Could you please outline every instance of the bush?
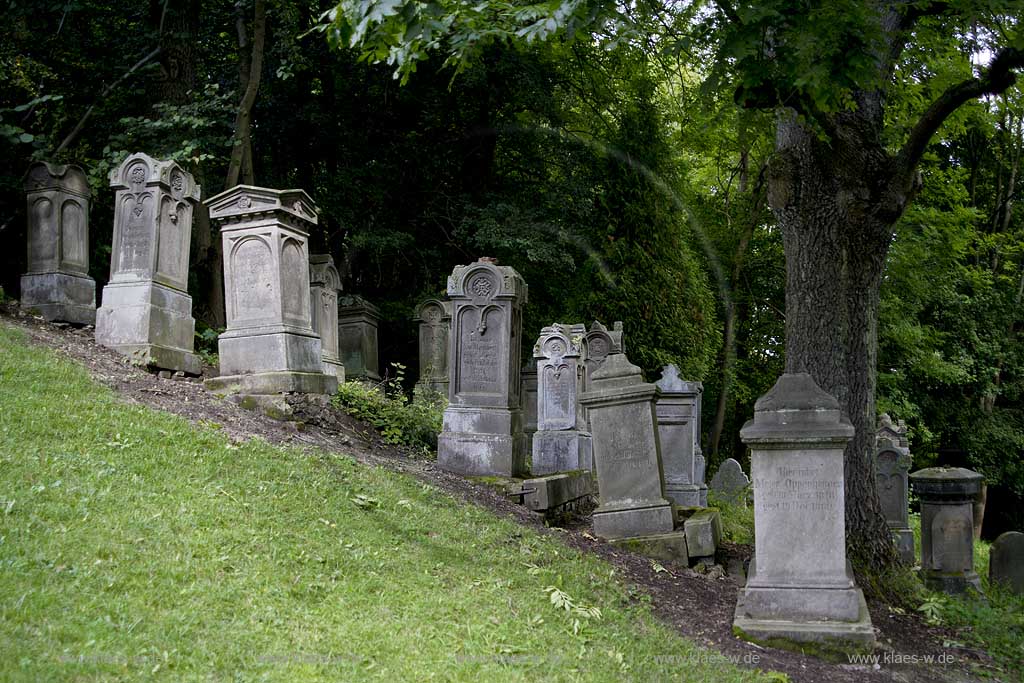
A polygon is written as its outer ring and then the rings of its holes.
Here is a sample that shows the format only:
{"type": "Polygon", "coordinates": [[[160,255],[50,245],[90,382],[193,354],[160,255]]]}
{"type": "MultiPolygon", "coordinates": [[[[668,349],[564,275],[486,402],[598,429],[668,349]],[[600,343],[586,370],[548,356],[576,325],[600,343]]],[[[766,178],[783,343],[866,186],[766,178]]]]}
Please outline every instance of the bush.
{"type": "Polygon", "coordinates": [[[718,496],[713,491],[709,491],[709,506],[716,508],[720,511],[723,537],[727,541],[740,544],[754,544],[754,515],[752,506],[745,506],[741,503],[733,504],[718,496]]]}

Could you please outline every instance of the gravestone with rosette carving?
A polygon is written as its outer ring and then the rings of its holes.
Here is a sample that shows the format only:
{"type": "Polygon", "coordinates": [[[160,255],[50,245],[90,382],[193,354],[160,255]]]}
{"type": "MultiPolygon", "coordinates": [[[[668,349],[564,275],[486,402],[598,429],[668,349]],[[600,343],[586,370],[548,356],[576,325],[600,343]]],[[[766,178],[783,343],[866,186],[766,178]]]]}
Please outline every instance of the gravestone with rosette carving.
{"type": "Polygon", "coordinates": [[[59,321],[82,325],[94,325],[96,313],[95,281],[88,275],[89,259],[89,243],[88,230],[90,191],[85,173],[77,166],[36,162],[29,167],[24,180],[27,204],[27,271],[21,278],[21,308],[40,313],[47,321],[59,321]]]}
{"type": "Polygon", "coordinates": [[[700,443],[700,410],[703,387],[700,382],[680,379],[677,366],[671,364],[662,368],[662,376],[656,383],[662,393],[656,405],[666,493],[677,505],[689,507],[703,507],[707,505],[707,486],[704,481],[705,464],[700,443]]]}
{"type": "Polygon", "coordinates": [[[587,431],[582,405],[579,400],[583,387],[585,325],[564,325],[556,323],[543,329],[534,347],[533,355],[536,360],[537,384],[537,431],[533,434],[531,472],[535,475],[540,475],[579,470],[593,470],[591,434],[587,431]]]}
{"type": "Polygon", "coordinates": [[[175,162],[155,159],[137,152],[110,173],[110,184],[115,190],[114,228],[109,283],[103,288],[101,308],[97,311],[96,341],[101,345],[117,350],[142,364],[199,375],[202,366],[194,352],[195,321],[192,317],[192,301],[188,293],[189,253],[193,214],[200,197],[200,189],[191,175],[175,162]]]}
{"type": "Polygon", "coordinates": [[[338,342],[341,359],[346,369],[346,376],[350,379],[370,380],[375,382],[380,380],[378,348],[378,332],[380,312],[377,307],[358,295],[346,295],[339,300],[338,323],[338,342]]]}
{"type": "Polygon", "coordinates": [[[341,288],[341,278],[334,264],[333,258],[328,254],[316,254],[310,256],[310,282],[312,327],[320,336],[324,372],[338,378],[339,382],[345,382],[345,369],[340,360],[338,338],[338,299],[341,288]]]}
{"type": "Polygon", "coordinates": [[[335,393],[339,379],[323,372],[321,337],[312,329],[308,242],[308,230],[317,223],[317,207],[303,190],[282,190],[240,185],[207,200],[211,218],[220,228],[223,243],[227,329],[219,338],[220,377],[206,381],[210,389],[223,393],[268,394],[288,392],[311,393],[335,393]]]}
{"type": "Polygon", "coordinates": [[[464,266],[456,266],[448,280],[447,292],[452,304],[452,323],[449,359],[449,406],[445,411],[438,446],[438,463],[443,469],[464,474],[510,476],[522,474],[525,468],[525,459],[520,391],[522,307],[527,297],[527,287],[521,276],[511,267],[497,265],[493,259],[483,258],[464,266]]]}
{"type": "Polygon", "coordinates": [[[415,319],[419,326],[419,379],[413,392],[418,396],[433,392],[448,397],[448,373],[449,334],[451,323],[451,302],[428,298],[417,307],[415,319]]]}
{"type": "Polygon", "coordinates": [[[888,414],[882,414],[876,437],[876,451],[875,460],[876,486],[884,515],[893,534],[901,560],[906,564],[911,565],[915,562],[914,533],[909,526],[909,512],[908,505],[909,483],[908,477],[912,459],[904,437],[905,431],[893,423],[888,414]]]}

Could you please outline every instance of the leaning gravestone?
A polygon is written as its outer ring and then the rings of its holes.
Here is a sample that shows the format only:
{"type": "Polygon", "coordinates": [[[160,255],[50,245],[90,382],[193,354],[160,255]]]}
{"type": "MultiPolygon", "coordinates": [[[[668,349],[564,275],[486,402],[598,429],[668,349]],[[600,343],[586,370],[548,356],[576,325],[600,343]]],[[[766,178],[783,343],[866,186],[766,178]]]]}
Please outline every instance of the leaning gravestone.
{"type": "Polygon", "coordinates": [[[533,354],[537,364],[537,429],[532,439],[532,457],[531,470],[534,475],[593,469],[591,434],[587,431],[582,406],[579,400],[583,382],[583,338],[586,330],[583,325],[564,325],[556,323],[543,329],[535,345],[533,354]]]}
{"type": "Polygon", "coordinates": [[[311,322],[313,328],[321,337],[321,356],[325,373],[337,377],[339,382],[345,382],[345,366],[340,362],[338,339],[338,296],[341,289],[341,279],[331,256],[327,254],[310,255],[311,322]]]}
{"type": "Polygon", "coordinates": [[[202,365],[194,352],[195,321],[192,317],[192,300],[188,293],[189,251],[194,209],[200,198],[200,189],[191,175],[175,162],[156,160],[139,152],[129,157],[110,174],[110,184],[115,190],[114,228],[109,282],[103,289],[101,306],[97,312],[95,337],[98,344],[114,349],[144,365],[198,375],[202,365]]]}
{"type": "Polygon", "coordinates": [[[435,299],[428,299],[417,306],[415,319],[419,324],[419,379],[414,390],[416,395],[420,396],[433,391],[447,398],[449,385],[448,372],[449,334],[451,323],[451,302],[435,299]]]}
{"type": "Polygon", "coordinates": [[[323,372],[321,339],[312,328],[308,244],[308,230],[317,223],[317,207],[303,190],[280,190],[240,185],[207,200],[211,219],[220,226],[223,244],[227,329],[219,338],[220,377],[207,381],[207,386],[214,391],[245,394],[304,393],[335,393],[338,379],[323,372]]]}
{"type": "Polygon", "coordinates": [[[981,584],[973,564],[973,503],[981,487],[982,474],[962,468],[934,467],[916,471],[909,475],[911,487],[920,500],[921,508],[921,566],[920,575],[925,585],[935,590],[953,594],[975,591],[981,593],[981,584]]]}
{"type": "Polygon", "coordinates": [[[734,620],[734,631],[746,638],[759,641],[785,640],[871,647],[874,642],[874,633],[862,591],[857,588],[846,556],[844,490],[844,449],[855,430],[840,410],[837,400],[819,388],[808,373],[783,374],[771,390],[755,402],[755,418],[747,422],[740,432],[743,442],[751,447],[754,498],[755,550],[744,589],[739,593],[734,620]]]}
{"type": "Polygon", "coordinates": [[[1024,533],[1011,531],[1001,534],[993,543],[990,550],[990,557],[989,578],[990,584],[1000,584],[1005,588],[1017,595],[1024,595],[1024,533]]]}
{"type": "Polygon", "coordinates": [[[666,494],[678,505],[688,507],[706,507],[708,486],[704,483],[705,466],[700,444],[700,405],[703,388],[701,382],[681,380],[676,365],[669,364],[662,369],[662,376],[656,383],[661,392],[656,408],[665,482],[666,494]]]}
{"type": "Polygon", "coordinates": [[[21,278],[21,308],[38,311],[47,321],[59,321],[82,325],[94,325],[96,312],[95,281],[88,275],[89,243],[88,228],[90,192],[85,173],[77,166],[35,162],[29,168],[24,181],[27,204],[27,224],[28,270],[21,278]]]}
{"type": "Polygon", "coordinates": [[[900,429],[886,413],[880,417],[880,426],[876,435],[876,445],[875,466],[877,490],[884,515],[896,541],[897,549],[901,560],[909,566],[915,562],[915,552],[913,531],[909,528],[909,505],[908,501],[909,487],[908,476],[912,461],[908,446],[905,446],[900,429]]]}
{"type": "Polygon", "coordinates": [[[338,329],[339,351],[348,379],[380,380],[378,353],[378,330],[380,315],[378,308],[361,297],[349,294],[340,300],[338,315],[338,329]]]}
{"type": "Polygon", "coordinates": [[[710,489],[715,492],[717,497],[731,504],[742,504],[746,507],[747,497],[747,491],[751,481],[744,472],[739,462],[731,458],[722,462],[711,481],[710,489]]]}
{"type": "Polygon", "coordinates": [[[527,297],[527,287],[521,276],[511,267],[497,265],[494,259],[482,258],[471,265],[456,266],[448,280],[447,292],[452,304],[452,324],[449,350],[449,405],[444,413],[442,430],[438,442],[438,464],[443,469],[463,474],[513,476],[521,474],[525,467],[520,389],[522,307],[527,297]]]}

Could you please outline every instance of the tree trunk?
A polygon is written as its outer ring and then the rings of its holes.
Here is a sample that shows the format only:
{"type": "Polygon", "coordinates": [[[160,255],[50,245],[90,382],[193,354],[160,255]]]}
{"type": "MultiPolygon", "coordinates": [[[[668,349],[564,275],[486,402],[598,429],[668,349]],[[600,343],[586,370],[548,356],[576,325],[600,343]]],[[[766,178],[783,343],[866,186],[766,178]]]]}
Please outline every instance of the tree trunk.
{"type": "Polygon", "coordinates": [[[255,0],[251,55],[246,49],[248,45],[248,37],[244,17],[241,13],[242,4],[235,5],[239,12],[236,24],[238,35],[240,62],[240,86],[241,96],[235,123],[235,143],[228,166],[225,189],[229,189],[241,183],[254,185],[255,179],[252,146],[252,111],[260,85],[266,33],[266,15],[265,0],[255,0]]]}

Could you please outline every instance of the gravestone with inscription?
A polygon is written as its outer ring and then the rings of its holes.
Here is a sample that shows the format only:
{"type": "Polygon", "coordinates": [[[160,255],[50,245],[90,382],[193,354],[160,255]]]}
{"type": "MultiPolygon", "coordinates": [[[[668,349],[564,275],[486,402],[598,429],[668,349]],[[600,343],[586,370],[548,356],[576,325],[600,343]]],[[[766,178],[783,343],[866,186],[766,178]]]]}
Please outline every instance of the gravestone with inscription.
{"type": "Polygon", "coordinates": [[[532,454],[533,435],[537,432],[537,404],[538,382],[536,364],[531,357],[526,361],[521,370],[521,378],[520,382],[521,388],[521,408],[523,416],[524,452],[532,454]]]}
{"type": "Polygon", "coordinates": [[[338,334],[339,352],[348,378],[376,381],[380,380],[378,353],[378,329],[380,317],[379,308],[357,295],[341,297],[338,314],[338,334]]]}
{"type": "Polygon", "coordinates": [[[844,448],[855,432],[853,426],[841,412],[837,400],[819,388],[808,373],[783,374],[770,391],[755,402],[755,418],[746,423],[739,435],[751,449],[754,501],[755,549],[745,586],[739,594],[734,620],[734,632],[754,641],[784,640],[822,642],[838,645],[872,646],[875,638],[863,593],[856,586],[846,555],[844,492],[844,448]]]}
{"type": "Polygon", "coordinates": [[[85,173],[77,166],[35,162],[29,168],[24,180],[27,204],[27,272],[22,275],[20,283],[21,293],[20,304],[23,309],[38,311],[47,321],[59,321],[82,325],[94,325],[96,313],[95,281],[88,275],[89,259],[89,235],[88,230],[90,191],[85,173]]]}
{"type": "Polygon", "coordinates": [[[1024,533],[1009,531],[1002,534],[993,542],[990,551],[990,559],[989,578],[990,584],[999,584],[1016,595],[1024,595],[1024,533]]]}
{"type": "Polygon", "coordinates": [[[983,478],[981,474],[962,468],[934,467],[916,471],[909,475],[910,486],[920,500],[921,516],[921,565],[920,574],[923,582],[932,589],[952,594],[974,591],[981,592],[981,585],[973,563],[973,502],[980,489],[983,478]]]}
{"type": "Polygon", "coordinates": [[[640,369],[631,363],[623,353],[617,352],[607,356],[602,365],[591,377],[591,385],[581,398],[591,417],[594,458],[599,490],[600,504],[593,514],[594,534],[607,539],[617,539],[670,534],[675,527],[672,506],[665,493],[655,408],[655,404],[660,390],[655,385],[643,382],[640,369]]]}
{"type": "Polygon", "coordinates": [[[452,304],[452,323],[449,346],[449,405],[444,413],[442,430],[438,443],[438,463],[443,469],[469,475],[515,476],[523,473],[525,466],[520,370],[521,366],[522,307],[527,297],[527,286],[521,276],[511,267],[497,265],[494,259],[483,258],[469,265],[456,266],[448,280],[447,292],[452,304]]]}
{"type": "Polygon", "coordinates": [[[915,560],[914,534],[909,525],[909,512],[908,501],[909,487],[908,476],[912,461],[907,440],[905,427],[901,427],[893,423],[888,414],[882,414],[876,437],[875,471],[876,475],[876,486],[884,515],[895,540],[900,558],[905,564],[912,565],[915,560]]]}
{"type": "Polygon", "coordinates": [[[415,318],[419,325],[419,379],[413,392],[418,396],[431,392],[447,397],[449,381],[448,374],[449,335],[451,323],[451,302],[436,299],[428,299],[417,306],[415,318]]]}
{"type": "Polygon", "coordinates": [[[731,457],[722,462],[711,481],[710,488],[716,495],[716,497],[732,504],[742,504],[746,507],[750,480],[744,472],[739,462],[731,457]]]}
{"type": "Polygon", "coordinates": [[[308,242],[308,230],[317,224],[317,207],[303,190],[282,190],[240,185],[207,200],[211,219],[220,227],[223,244],[227,329],[219,338],[220,377],[206,381],[213,391],[244,394],[305,393],[335,393],[339,379],[323,372],[321,337],[312,329],[308,242]]]}
{"type": "Polygon", "coordinates": [[[531,471],[534,475],[593,469],[591,435],[587,430],[582,406],[579,400],[583,383],[584,336],[586,332],[585,325],[563,325],[558,323],[543,328],[532,352],[537,364],[537,432],[533,435],[531,471]]]}
{"type": "Polygon", "coordinates": [[[110,184],[115,190],[114,228],[109,282],[102,291],[102,305],[97,312],[95,337],[98,344],[114,349],[145,365],[194,374],[201,373],[201,364],[194,352],[195,321],[192,316],[192,301],[188,293],[189,253],[193,214],[200,197],[200,189],[191,175],[175,162],[154,159],[145,154],[138,153],[130,156],[110,174],[110,184]]]}
{"type": "Polygon", "coordinates": [[[338,299],[341,288],[341,279],[331,256],[327,254],[310,255],[311,325],[321,338],[321,356],[325,373],[337,377],[339,382],[345,382],[345,368],[340,359],[338,340],[338,299]]]}
{"type": "Polygon", "coordinates": [[[656,408],[666,493],[677,505],[689,507],[706,507],[708,486],[704,483],[705,465],[700,442],[700,410],[703,387],[700,382],[682,380],[675,365],[669,364],[662,369],[662,376],[656,383],[661,392],[656,408]]]}

